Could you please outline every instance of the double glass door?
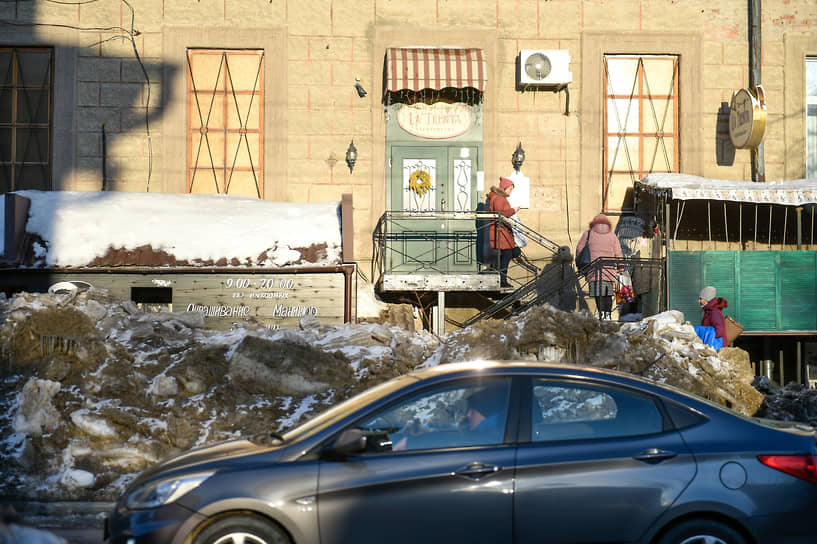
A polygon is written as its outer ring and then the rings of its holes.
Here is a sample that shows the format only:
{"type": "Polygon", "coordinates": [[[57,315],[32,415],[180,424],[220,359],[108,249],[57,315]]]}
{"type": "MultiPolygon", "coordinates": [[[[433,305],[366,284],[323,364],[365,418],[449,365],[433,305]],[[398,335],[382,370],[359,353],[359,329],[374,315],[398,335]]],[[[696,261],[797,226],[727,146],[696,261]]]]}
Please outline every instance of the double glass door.
{"type": "Polygon", "coordinates": [[[440,146],[392,146],[390,150],[387,198],[389,211],[394,213],[390,231],[391,237],[387,266],[393,273],[406,272],[463,273],[476,271],[476,226],[473,216],[459,214],[473,211],[478,201],[476,174],[481,167],[480,148],[476,145],[463,144],[440,146]]]}

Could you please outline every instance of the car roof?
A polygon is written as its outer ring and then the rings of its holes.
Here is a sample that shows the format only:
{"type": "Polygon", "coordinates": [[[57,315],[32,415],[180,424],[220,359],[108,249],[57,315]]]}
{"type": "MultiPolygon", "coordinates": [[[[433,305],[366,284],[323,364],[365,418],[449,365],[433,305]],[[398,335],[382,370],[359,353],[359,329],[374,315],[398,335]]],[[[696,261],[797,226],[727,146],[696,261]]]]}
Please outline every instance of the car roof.
{"type": "Polygon", "coordinates": [[[636,387],[656,393],[673,397],[677,400],[696,401],[728,411],[725,407],[693,393],[665,383],[661,383],[632,373],[612,369],[574,363],[497,360],[496,360],[473,360],[441,364],[406,374],[419,380],[449,377],[473,375],[475,371],[485,375],[508,374],[524,374],[528,373],[563,378],[583,378],[598,379],[636,387]]]}
{"type": "Polygon", "coordinates": [[[505,360],[473,360],[442,364],[412,372],[411,374],[419,379],[448,374],[483,372],[487,374],[510,373],[525,373],[533,371],[540,373],[559,375],[563,376],[571,374],[585,376],[592,376],[632,380],[652,385],[657,383],[636,375],[616,370],[579,364],[551,362],[515,361],[505,360]]]}

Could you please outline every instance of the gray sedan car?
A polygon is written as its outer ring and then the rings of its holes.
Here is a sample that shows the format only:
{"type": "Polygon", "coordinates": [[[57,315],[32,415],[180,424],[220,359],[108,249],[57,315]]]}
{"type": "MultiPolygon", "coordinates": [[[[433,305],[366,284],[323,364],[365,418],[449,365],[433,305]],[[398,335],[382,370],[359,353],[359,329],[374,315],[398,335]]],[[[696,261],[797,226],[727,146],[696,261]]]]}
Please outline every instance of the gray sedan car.
{"type": "Polygon", "coordinates": [[[776,544],[817,542],[817,457],[813,429],[748,418],[696,396],[623,373],[570,365],[476,362],[440,366],[399,377],[367,391],[280,435],[274,433],[197,449],[168,460],[143,473],[124,493],[106,523],[106,543],[122,544],[420,543],[537,543],[776,544]]]}

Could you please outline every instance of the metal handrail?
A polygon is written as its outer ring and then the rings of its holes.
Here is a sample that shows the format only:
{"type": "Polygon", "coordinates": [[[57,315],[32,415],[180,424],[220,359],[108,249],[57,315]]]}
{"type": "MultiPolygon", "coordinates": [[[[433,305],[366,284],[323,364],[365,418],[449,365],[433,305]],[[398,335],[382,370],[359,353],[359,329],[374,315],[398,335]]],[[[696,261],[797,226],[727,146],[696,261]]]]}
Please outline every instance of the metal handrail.
{"type": "Polygon", "coordinates": [[[582,269],[576,269],[571,263],[570,268],[573,272],[561,281],[551,285],[549,289],[544,289],[541,281],[548,272],[544,269],[540,275],[463,322],[460,326],[467,327],[483,319],[492,318],[504,310],[512,308],[504,317],[506,318],[519,313],[536,304],[542,304],[561,291],[569,290],[574,292],[580,308],[587,308],[586,299],[589,295],[588,283],[587,277],[601,272],[602,268],[610,267],[631,271],[637,267],[652,268],[662,270],[664,265],[663,259],[613,258],[600,258],[596,259],[582,269]]]}
{"type": "MultiPolygon", "coordinates": [[[[509,219],[498,212],[477,211],[457,212],[432,211],[426,212],[401,212],[393,211],[382,214],[373,231],[372,278],[375,280],[393,271],[386,268],[388,251],[400,260],[402,267],[409,263],[416,263],[416,269],[404,273],[446,273],[445,262],[458,252],[454,251],[436,255],[433,259],[422,259],[429,254],[413,255],[401,250],[397,242],[455,240],[469,242],[469,237],[463,238],[462,233],[454,234],[431,229],[426,233],[419,233],[415,231],[408,233],[394,232],[394,225],[402,221],[474,221],[474,231],[473,244],[477,243],[483,229],[490,229],[490,225],[503,223],[524,233],[530,244],[539,245],[554,255],[559,246],[526,225],[509,219]]],[[[479,259],[480,248],[476,248],[473,265],[476,272],[499,268],[499,255],[487,262],[479,259]]],[[[530,263],[521,264],[530,270],[530,263]]],[[[499,235],[500,228],[494,230],[499,235]]]]}

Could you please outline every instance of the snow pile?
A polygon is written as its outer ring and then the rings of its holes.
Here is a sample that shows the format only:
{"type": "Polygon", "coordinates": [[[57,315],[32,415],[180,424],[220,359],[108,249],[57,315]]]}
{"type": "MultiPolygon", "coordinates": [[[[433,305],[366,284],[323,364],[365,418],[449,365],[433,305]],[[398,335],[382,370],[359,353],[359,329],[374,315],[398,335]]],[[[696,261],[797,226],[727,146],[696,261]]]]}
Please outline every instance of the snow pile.
{"type": "Polygon", "coordinates": [[[35,245],[36,266],[57,267],[79,267],[88,265],[112,250],[134,251],[146,247],[192,265],[219,262],[257,267],[281,267],[301,263],[308,248],[322,248],[310,257],[310,265],[339,264],[341,249],[341,230],[337,202],[317,203],[289,203],[265,201],[253,198],[221,195],[73,191],[20,191],[15,193],[31,201],[26,231],[41,240],[35,245]],[[172,217],[172,228],[168,228],[168,219],[172,217]]]}
{"type": "Polygon", "coordinates": [[[0,371],[0,496],[14,499],[111,501],[136,474],[165,456],[196,446],[238,436],[280,431],[367,387],[416,368],[468,359],[553,360],[620,369],[684,388],[748,414],[755,413],[764,398],[752,385],[753,376],[746,352],[732,347],[717,353],[699,341],[680,313],[669,312],[631,323],[600,322],[586,313],[567,313],[546,305],[534,307],[514,318],[481,322],[450,334],[444,341],[425,331],[414,331],[410,309],[390,306],[387,313],[403,326],[383,322],[324,326],[312,317],[303,318],[298,330],[273,331],[248,321],[228,331],[205,330],[200,315],[184,313],[143,313],[131,302],[115,299],[105,290],[92,288],[72,295],[22,293],[0,303],[0,342],[4,347],[0,371]]]}

